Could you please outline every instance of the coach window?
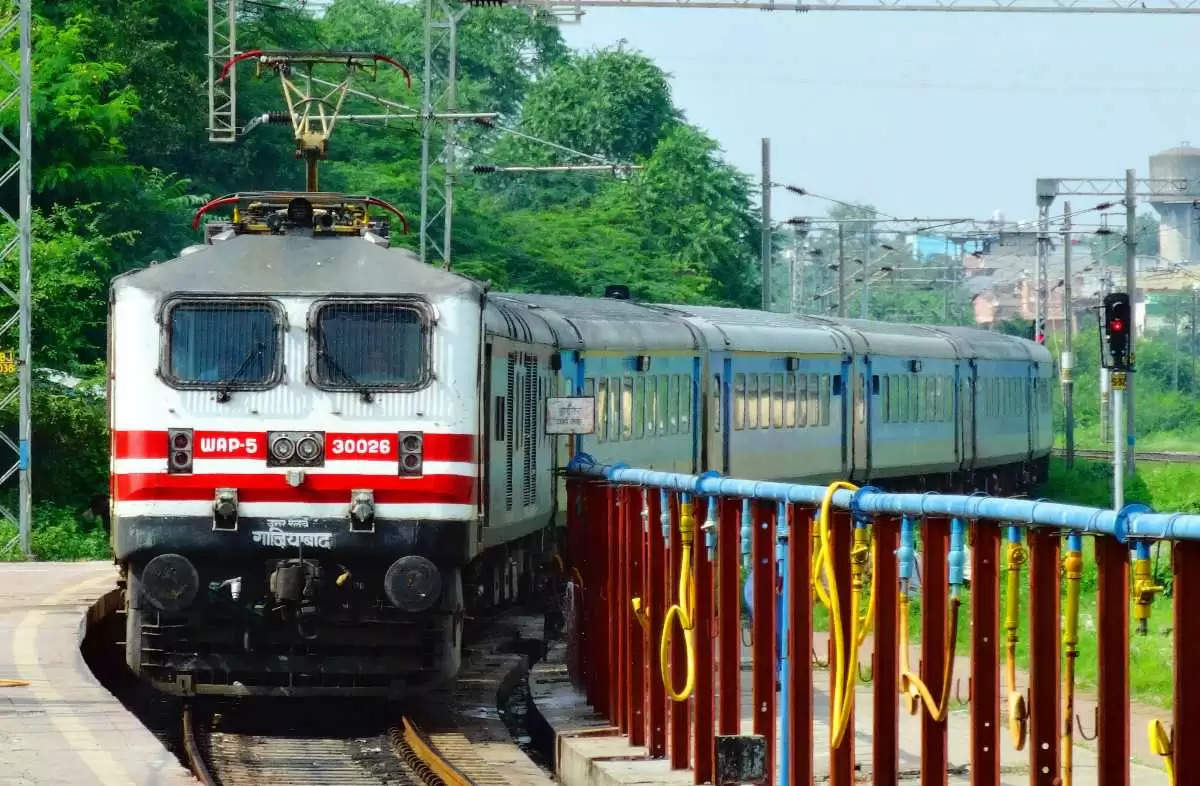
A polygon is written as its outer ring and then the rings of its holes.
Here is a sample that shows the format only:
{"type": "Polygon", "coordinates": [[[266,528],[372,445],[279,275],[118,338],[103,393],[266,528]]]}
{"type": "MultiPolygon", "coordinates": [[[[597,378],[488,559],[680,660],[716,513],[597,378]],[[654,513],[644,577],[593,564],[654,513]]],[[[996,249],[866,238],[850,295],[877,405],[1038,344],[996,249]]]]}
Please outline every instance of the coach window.
{"type": "Polygon", "coordinates": [[[410,390],[423,386],[428,377],[427,361],[428,321],[422,308],[411,302],[329,300],[315,304],[310,316],[310,376],[318,387],[330,390],[370,391],[375,390],[410,390]]]}
{"type": "Polygon", "coordinates": [[[763,373],[760,377],[759,420],[760,428],[770,428],[771,422],[771,376],[763,373]]]}
{"type": "Polygon", "coordinates": [[[712,382],[713,386],[711,398],[712,404],[712,419],[715,433],[720,433],[721,429],[721,418],[722,414],[721,399],[721,379],[720,375],[714,375],[712,382]]]}
{"type": "Polygon", "coordinates": [[[667,429],[668,417],[668,406],[667,402],[668,398],[669,384],[668,375],[658,375],[658,382],[657,407],[657,418],[658,422],[657,431],[660,435],[664,435],[668,433],[667,429]]]}
{"type": "MultiPolygon", "coordinates": [[[[820,426],[826,426],[830,424],[831,379],[829,375],[821,375],[820,380],[819,400],[820,418],[820,426]]],[[[810,400],[810,404],[814,399],[814,385],[817,379],[816,375],[810,375],[810,388],[809,392],[810,400]]]]}
{"type": "Polygon", "coordinates": [[[170,385],[183,388],[220,388],[224,390],[266,389],[274,385],[281,375],[279,344],[283,310],[276,303],[266,300],[205,299],[173,302],[167,306],[163,376],[170,385]]]}
{"type": "Polygon", "coordinates": [[[758,403],[759,393],[759,376],[755,374],[748,375],[747,404],[747,428],[754,429],[758,427],[759,419],[759,407],[758,403]]]}
{"type": "Polygon", "coordinates": [[[692,378],[689,376],[681,376],[680,427],[682,433],[690,433],[692,406],[692,378]]]}
{"type": "Polygon", "coordinates": [[[774,428],[782,428],[784,425],[784,375],[780,374],[775,374],[772,379],[772,424],[774,428]]]}
{"type": "Polygon", "coordinates": [[[609,441],[619,441],[621,423],[620,418],[620,402],[621,390],[619,377],[612,377],[608,379],[609,389],[608,401],[609,405],[607,437],[609,441]]]}
{"type": "Polygon", "coordinates": [[[797,382],[795,374],[787,374],[785,381],[785,426],[788,428],[795,428],[798,424],[797,401],[797,382]]]}
{"type": "Polygon", "coordinates": [[[735,374],[733,388],[733,426],[735,430],[743,430],[746,422],[746,374],[735,374]]]}
{"type": "MultiPolygon", "coordinates": [[[[810,421],[808,401],[808,384],[809,376],[802,373],[797,375],[796,380],[796,425],[799,427],[804,427],[808,425],[810,421]]],[[[815,412],[811,418],[812,425],[816,425],[818,419],[815,412]]]]}
{"type": "Polygon", "coordinates": [[[621,394],[621,439],[627,441],[631,439],[633,435],[634,390],[633,379],[629,376],[625,376],[622,381],[621,394]]]}
{"type": "Polygon", "coordinates": [[[607,395],[608,387],[606,378],[600,378],[597,383],[595,404],[596,422],[595,432],[597,441],[602,442],[606,441],[607,437],[607,395]]]}
{"type": "Polygon", "coordinates": [[[646,379],[642,376],[638,376],[635,380],[633,412],[633,435],[635,439],[641,439],[644,435],[644,420],[646,379]]]}
{"type": "Polygon", "coordinates": [[[668,407],[667,412],[669,432],[673,434],[679,433],[679,406],[680,380],[679,375],[672,374],[668,377],[669,381],[669,388],[667,404],[668,407]]]}

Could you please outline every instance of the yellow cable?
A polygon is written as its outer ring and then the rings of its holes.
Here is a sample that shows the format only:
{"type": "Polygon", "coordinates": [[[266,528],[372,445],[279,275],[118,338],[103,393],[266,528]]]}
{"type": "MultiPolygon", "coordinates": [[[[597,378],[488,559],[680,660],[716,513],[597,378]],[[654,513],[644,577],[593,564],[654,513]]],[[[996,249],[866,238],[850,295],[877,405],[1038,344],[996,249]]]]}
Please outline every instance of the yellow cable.
{"type": "Polygon", "coordinates": [[[853,708],[859,648],[869,630],[871,618],[874,612],[874,581],[869,595],[867,616],[861,619],[858,613],[865,572],[865,565],[874,547],[874,539],[865,530],[856,528],[854,545],[851,552],[852,570],[850,629],[848,637],[842,623],[839,596],[837,590],[831,541],[831,507],[834,494],[839,490],[857,491],[857,485],[841,481],[830,484],[827,488],[819,512],[817,528],[820,544],[814,563],[814,592],[829,611],[834,642],[834,658],[830,665],[834,672],[834,689],[830,698],[830,737],[833,748],[840,745],[847,731],[853,708]],[[824,572],[827,588],[821,585],[820,572],[824,572]]]}
{"type": "Polygon", "coordinates": [[[909,714],[916,714],[922,702],[933,720],[940,723],[947,717],[954,669],[954,647],[956,642],[961,602],[958,597],[953,597],[947,612],[948,624],[943,651],[944,663],[940,698],[935,700],[925,682],[911,669],[908,651],[908,612],[909,604],[908,591],[900,591],[899,603],[900,613],[900,692],[907,697],[909,714]]]}
{"type": "Polygon", "coordinates": [[[1061,780],[1062,786],[1073,786],[1073,751],[1075,662],[1078,655],[1078,634],[1080,583],[1082,571],[1082,554],[1075,550],[1069,550],[1063,560],[1063,571],[1067,582],[1065,620],[1063,635],[1063,644],[1065,660],[1063,679],[1064,708],[1063,717],[1061,780]]]}
{"type": "Polygon", "coordinates": [[[0,679],[0,687],[20,687],[27,686],[30,684],[28,680],[14,679],[0,679]]]}
{"type": "Polygon", "coordinates": [[[1157,719],[1149,722],[1147,730],[1149,742],[1152,751],[1163,758],[1163,762],[1169,785],[1174,786],[1176,782],[1173,758],[1173,744],[1172,735],[1168,733],[1163,723],[1157,719]]]}
{"type": "Polygon", "coordinates": [[[693,618],[696,592],[692,571],[692,548],[694,539],[695,525],[691,504],[681,504],[679,524],[680,536],[680,573],[678,587],[678,598],[680,602],[672,605],[667,611],[664,620],[659,652],[660,666],[664,687],[669,698],[677,702],[687,701],[694,689],[695,675],[695,627],[693,618]],[[672,621],[678,619],[679,625],[684,634],[686,657],[686,676],[683,688],[677,692],[674,686],[670,658],[672,621]]]}
{"type": "Polygon", "coordinates": [[[1007,636],[1007,677],[1009,689],[1008,696],[1008,722],[1010,735],[1015,750],[1023,750],[1026,741],[1028,713],[1025,698],[1016,688],[1016,648],[1019,637],[1019,586],[1021,565],[1026,562],[1028,555],[1024,546],[1019,543],[1009,543],[1007,551],[1008,565],[1005,625],[1007,636]]]}

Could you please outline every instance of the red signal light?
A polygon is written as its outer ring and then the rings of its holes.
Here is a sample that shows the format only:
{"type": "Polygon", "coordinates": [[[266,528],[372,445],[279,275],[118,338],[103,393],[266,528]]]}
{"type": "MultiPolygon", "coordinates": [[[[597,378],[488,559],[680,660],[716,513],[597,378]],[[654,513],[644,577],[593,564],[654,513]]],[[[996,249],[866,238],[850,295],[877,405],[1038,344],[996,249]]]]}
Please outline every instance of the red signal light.
{"type": "Polygon", "coordinates": [[[1124,331],[1125,327],[1124,321],[1119,317],[1111,320],[1109,326],[1111,333],[1120,333],[1124,331]]]}

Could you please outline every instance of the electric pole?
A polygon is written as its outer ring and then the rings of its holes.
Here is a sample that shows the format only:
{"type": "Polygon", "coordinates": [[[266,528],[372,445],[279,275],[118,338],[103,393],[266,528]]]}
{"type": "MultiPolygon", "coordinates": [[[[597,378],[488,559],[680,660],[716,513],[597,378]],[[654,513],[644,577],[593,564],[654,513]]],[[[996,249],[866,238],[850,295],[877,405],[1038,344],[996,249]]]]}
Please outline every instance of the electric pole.
{"type": "Polygon", "coordinates": [[[863,292],[861,306],[861,317],[864,321],[870,318],[869,313],[870,282],[871,244],[872,232],[869,223],[865,229],[865,238],[862,265],[863,271],[863,292]]]}
{"type": "Polygon", "coordinates": [[[1173,391],[1179,391],[1179,337],[1180,297],[1176,293],[1172,299],[1173,303],[1172,314],[1172,327],[1173,333],[1172,337],[1173,359],[1173,391]]]}
{"type": "Polygon", "coordinates": [[[1197,284],[1193,284],[1192,289],[1191,319],[1190,330],[1191,377],[1190,380],[1190,390],[1194,393],[1196,389],[1196,360],[1197,350],[1196,339],[1197,327],[1196,323],[1197,317],[1197,307],[1198,291],[1200,288],[1197,284]]]}
{"type": "MultiPolygon", "coordinates": [[[[1112,414],[1110,399],[1110,371],[1102,365],[1099,369],[1099,389],[1100,403],[1099,407],[1100,425],[1100,435],[1102,441],[1107,441],[1110,437],[1112,414]]],[[[1101,300],[1112,291],[1111,270],[1105,270],[1102,275],[1101,282],[1101,300]]]]}
{"type": "Polygon", "coordinates": [[[1064,403],[1066,466],[1071,468],[1074,464],[1074,419],[1072,370],[1073,366],[1073,326],[1072,275],[1071,210],[1070,201],[1064,203],[1063,228],[1064,268],[1063,312],[1064,320],[1064,349],[1062,353],[1060,368],[1062,391],[1064,403]]]}
{"type": "Polygon", "coordinates": [[[761,306],[763,311],[771,311],[771,297],[770,288],[772,255],[771,198],[770,161],[770,138],[763,138],[761,144],[761,164],[762,172],[761,195],[761,271],[762,281],[761,306]]]}
{"type": "Polygon", "coordinates": [[[838,228],[838,259],[837,268],[838,316],[843,319],[846,315],[846,292],[845,269],[844,224],[839,221],[838,228]]]}
{"type": "MultiPolygon", "coordinates": [[[[1137,239],[1136,234],[1136,182],[1134,169],[1127,169],[1125,188],[1126,220],[1126,287],[1130,300],[1130,320],[1128,344],[1130,368],[1125,379],[1124,389],[1126,428],[1126,453],[1125,472],[1133,476],[1135,469],[1135,399],[1134,370],[1136,366],[1135,343],[1137,331],[1136,303],[1137,299],[1136,264],[1137,239]]],[[[1114,410],[1114,418],[1119,418],[1123,414],[1118,410],[1114,410]]]]}

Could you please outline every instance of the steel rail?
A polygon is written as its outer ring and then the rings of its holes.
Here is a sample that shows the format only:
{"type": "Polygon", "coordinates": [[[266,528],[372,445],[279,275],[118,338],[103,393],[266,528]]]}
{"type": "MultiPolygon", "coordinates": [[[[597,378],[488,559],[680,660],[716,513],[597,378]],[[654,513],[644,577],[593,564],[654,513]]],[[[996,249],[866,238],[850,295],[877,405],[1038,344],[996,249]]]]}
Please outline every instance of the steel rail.
{"type": "Polygon", "coordinates": [[[461,771],[442,755],[418,727],[407,717],[402,717],[400,729],[393,729],[391,735],[394,743],[405,759],[405,747],[428,769],[428,773],[418,771],[418,776],[432,784],[444,784],[444,786],[476,786],[476,782],[461,771]]]}
{"type": "Polygon", "coordinates": [[[190,704],[185,704],[182,713],[182,740],[189,768],[195,777],[205,786],[217,786],[217,782],[211,774],[197,745],[194,726],[192,708],[190,704]]]}

